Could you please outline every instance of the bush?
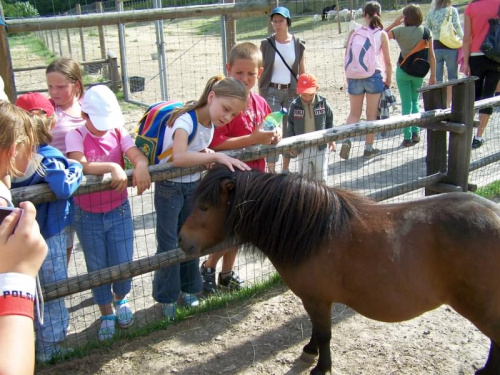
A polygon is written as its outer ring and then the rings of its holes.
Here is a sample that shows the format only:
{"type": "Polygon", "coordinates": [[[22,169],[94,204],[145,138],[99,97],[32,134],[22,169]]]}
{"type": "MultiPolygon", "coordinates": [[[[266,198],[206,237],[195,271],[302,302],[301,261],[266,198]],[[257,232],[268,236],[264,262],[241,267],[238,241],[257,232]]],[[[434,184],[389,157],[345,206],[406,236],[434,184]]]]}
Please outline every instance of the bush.
{"type": "Polygon", "coordinates": [[[33,5],[28,2],[16,2],[13,4],[5,4],[4,8],[5,18],[34,18],[40,16],[38,11],[33,5]]]}

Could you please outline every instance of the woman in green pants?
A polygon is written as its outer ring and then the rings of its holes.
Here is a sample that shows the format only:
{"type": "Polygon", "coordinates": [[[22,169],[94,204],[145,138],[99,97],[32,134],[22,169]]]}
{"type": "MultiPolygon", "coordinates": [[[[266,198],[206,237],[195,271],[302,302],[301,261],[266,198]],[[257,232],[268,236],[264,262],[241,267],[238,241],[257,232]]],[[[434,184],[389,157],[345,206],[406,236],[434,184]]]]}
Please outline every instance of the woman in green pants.
{"type": "MultiPolygon", "coordinates": [[[[419,6],[411,4],[405,7],[402,15],[398,16],[392,24],[385,29],[390,39],[395,39],[400,47],[403,58],[407,56],[411,50],[416,46],[423,37],[424,31],[424,27],[422,26],[423,16],[419,6]]],[[[402,114],[405,115],[419,112],[418,97],[418,89],[422,87],[424,78],[412,76],[403,71],[398,64],[396,71],[396,80],[400,95],[402,106],[402,114]]],[[[404,128],[404,135],[403,146],[408,147],[414,145],[420,141],[420,128],[416,126],[404,128]]],[[[432,40],[432,36],[430,33],[429,46],[429,53],[430,73],[429,84],[436,84],[435,69],[435,59],[432,40]]]]}

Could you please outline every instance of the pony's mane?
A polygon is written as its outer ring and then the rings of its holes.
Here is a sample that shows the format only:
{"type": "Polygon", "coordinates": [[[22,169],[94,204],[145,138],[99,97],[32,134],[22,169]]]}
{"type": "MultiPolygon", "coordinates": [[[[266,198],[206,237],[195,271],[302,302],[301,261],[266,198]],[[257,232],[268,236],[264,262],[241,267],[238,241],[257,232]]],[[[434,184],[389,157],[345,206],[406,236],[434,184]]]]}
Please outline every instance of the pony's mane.
{"type": "Polygon", "coordinates": [[[194,199],[209,206],[216,206],[220,204],[221,182],[227,179],[233,181],[235,185],[229,196],[226,224],[230,237],[238,243],[250,243],[263,252],[271,259],[286,264],[298,264],[310,256],[326,242],[349,235],[352,221],[357,220],[363,222],[361,212],[365,208],[371,206],[373,202],[366,198],[346,190],[331,188],[323,184],[300,175],[266,174],[255,171],[249,172],[232,172],[225,167],[216,167],[207,173],[194,195],[194,199]]]}

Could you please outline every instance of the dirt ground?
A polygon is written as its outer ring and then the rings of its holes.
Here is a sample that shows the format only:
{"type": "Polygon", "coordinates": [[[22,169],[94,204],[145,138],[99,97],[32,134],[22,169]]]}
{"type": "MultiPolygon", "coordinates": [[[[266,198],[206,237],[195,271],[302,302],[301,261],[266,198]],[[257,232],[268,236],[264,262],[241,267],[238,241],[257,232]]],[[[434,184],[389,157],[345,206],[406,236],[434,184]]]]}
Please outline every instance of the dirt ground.
{"type": "MultiPolygon", "coordinates": [[[[37,368],[38,374],[272,374],[306,374],[315,363],[301,359],[301,351],[310,336],[311,326],[300,300],[282,285],[242,303],[235,303],[218,310],[196,316],[141,338],[121,340],[109,346],[93,350],[90,355],[50,366],[37,368]]],[[[332,314],[332,335],[331,348],[334,374],[391,374],[395,375],[434,374],[443,375],[472,374],[485,363],[490,342],[469,322],[445,306],[407,322],[396,324],[385,324],[366,319],[345,306],[336,305],[332,314]]],[[[323,35],[313,29],[310,33],[304,32],[308,50],[308,67],[323,66],[316,72],[323,92],[334,108],[336,125],[342,124],[347,117],[349,106],[344,87],[343,74],[329,74],[342,71],[343,36],[335,33],[323,35]]],[[[144,109],[125,108],[127,129],[133,129],[144,109]]],[[[393,142],[384,144],[397,150],[401,141],[399,135],[395,135],[393,142]]],[[[391,54],[394,62],[398,52],[397,46],[391,41],[391,54]]],[[[377,170],[386,165],[379,158],[377,170]]],[[[141,100],[152,102],[152,98],[140,97],[141,100]]],[[[391,22],[391,15],[383,21],[391,22]]],[[[392,87],[397,96],[396,83],[392,87]]],[[[362,140],[356,140],[358,148],[362,140]]],[[[393,114],[399,113],[398,107],[393,114]]]]}

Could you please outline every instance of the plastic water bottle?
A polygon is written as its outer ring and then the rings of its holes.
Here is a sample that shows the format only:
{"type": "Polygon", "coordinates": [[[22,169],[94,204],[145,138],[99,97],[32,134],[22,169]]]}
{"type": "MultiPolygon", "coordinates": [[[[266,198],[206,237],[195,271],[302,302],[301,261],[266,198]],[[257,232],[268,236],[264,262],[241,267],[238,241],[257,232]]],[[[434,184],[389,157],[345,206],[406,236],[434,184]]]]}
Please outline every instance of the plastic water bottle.
{"type": "Polygon", "coordinates": [[[270,131],[275,129],[276,128],[281,126],[284,115],[286,115],[287,111],[284,107],[279,111],[273,112],[269,114],[265,117],[264,122],[263,129],[267,131],[270,131]]]}

